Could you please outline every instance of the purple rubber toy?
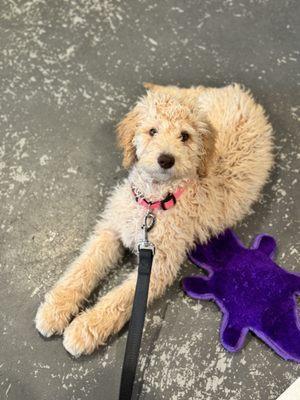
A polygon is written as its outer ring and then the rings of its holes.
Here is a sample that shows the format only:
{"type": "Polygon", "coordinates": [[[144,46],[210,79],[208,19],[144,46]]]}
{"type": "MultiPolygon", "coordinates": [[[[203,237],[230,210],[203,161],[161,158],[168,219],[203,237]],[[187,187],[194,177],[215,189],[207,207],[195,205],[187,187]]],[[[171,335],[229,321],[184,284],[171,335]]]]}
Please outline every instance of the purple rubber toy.
{"type": "Polygon", "coordinates": [[[244,247],[243,245],[231,230],[226,230],[224,233],[213,239],[206,245],[198,245],[190,255],[191,261],[209,272],[208,278],[197,276],[186,277],[183,281],[183,286],[186,293],[192,298],[214,300],[222,310],[223,316],[220,335],[223,346],[228,350],[233,352],[242,348],[249,329],[283,358],[300,362],[300,324],[297,316],[296,293],[300,294],[300,274],[291,273],[278,266],[273,260],[276,247],[275,239],[269,235],[263,234],[256,237],[250,249],[244,247]]]}

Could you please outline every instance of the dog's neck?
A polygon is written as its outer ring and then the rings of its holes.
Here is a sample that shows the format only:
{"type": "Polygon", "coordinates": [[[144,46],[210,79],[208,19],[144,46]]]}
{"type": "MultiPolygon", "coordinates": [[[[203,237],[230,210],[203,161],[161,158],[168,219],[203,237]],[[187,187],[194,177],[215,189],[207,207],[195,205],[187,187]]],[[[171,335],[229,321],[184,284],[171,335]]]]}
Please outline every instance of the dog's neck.
{"type": "Polygon", "coordinates": [[[129,182],[143,194],[145,198],[151,201],[155,201],[164,198],[168,193],[172,193],[180,187],[185,186],[187,183],[188,179],[170,179],[166,181],[159,181],[154,178],[148,173],[144,171],[139,170],[135,167],[133,167],[129,175],[129,182]]]}

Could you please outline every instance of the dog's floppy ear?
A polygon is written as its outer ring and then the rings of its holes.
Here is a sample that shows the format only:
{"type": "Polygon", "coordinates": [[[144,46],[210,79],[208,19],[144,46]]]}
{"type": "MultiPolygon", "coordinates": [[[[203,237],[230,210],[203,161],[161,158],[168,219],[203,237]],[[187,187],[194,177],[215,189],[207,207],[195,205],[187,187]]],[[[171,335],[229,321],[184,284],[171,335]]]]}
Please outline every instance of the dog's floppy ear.
{"type": "Polygon", "coordinates": [[[136,158],[135,148],[133,142],[134,137],[139,123],[140,117],[138,106],[137,106],[132,110],[131,110],[117,126],[117,133],[119,145],[123,151],[123,166],[128,169],[134,162],[136,158]]]}
{"type": "Polygon", "coordinates": [[[215,148],[216,132],[213,126],[207,121],[206,120],[205,125],[206,126],[201,129],[200,129],[203,141],[204,146],[203,153],[200,157],[200,161],[198,169],[198,175],[201,177],[205,177],[207,174],[214,155],[215,148]]]}

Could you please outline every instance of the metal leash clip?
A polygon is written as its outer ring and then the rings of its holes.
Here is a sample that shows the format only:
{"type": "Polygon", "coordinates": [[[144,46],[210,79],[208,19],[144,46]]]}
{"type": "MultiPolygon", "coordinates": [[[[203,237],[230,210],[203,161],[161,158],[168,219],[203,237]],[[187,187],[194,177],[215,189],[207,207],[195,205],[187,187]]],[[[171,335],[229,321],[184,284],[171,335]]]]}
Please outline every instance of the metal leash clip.
{"type": "Polygon", "coordinates": [[[138,251],[145,249],[151,250],[153,255],[155,254],[155,248],[154,244],[149,241],[148,238],[148,233],[153,227],[154,226],[156,217],[155,216],[149,209],[145,215],[144,222],[141,228],[143,231],[143,238],[138,244],[138,251]]]}

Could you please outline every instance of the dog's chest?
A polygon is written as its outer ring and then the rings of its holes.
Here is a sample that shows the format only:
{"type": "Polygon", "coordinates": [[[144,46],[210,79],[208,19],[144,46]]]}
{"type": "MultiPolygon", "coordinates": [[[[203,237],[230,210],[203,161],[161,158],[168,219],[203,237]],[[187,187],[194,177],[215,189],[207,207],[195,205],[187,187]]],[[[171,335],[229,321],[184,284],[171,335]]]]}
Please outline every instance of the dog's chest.
{"type": "MultiPolygon", "coordinates": [[[[138,243],[143,239],[144,235],[142,228],[148,209],[137,203],[132,193],[131,187],[126,184],[116,193],[112,203],[111,215],[113,214],[114,225],[119,234],[121,240],[124,246],[136,252],[138,243]]],[[[184,219],[182,213],[183,211],[179,204],[177,204],[169,210],[154,210],[155,222],[154,226],[149,233],[149,240],[153,242],[156,246],[160,245],[160,238],[163,238],[165,243],[170,235],[174,240],[179,234],[182,234],[182,222],[184,219]]]]}
{"type": "Polygon", "coordinates": [[[124,212],[124,223],[120,227],[121,239],[125,247],[127,247],[133,250],[136,250],[138,242],[143,238],[142,226],[144,222],[144,219],[146,214],[146,210],[142,206],[138,206],[124,212]]]}

